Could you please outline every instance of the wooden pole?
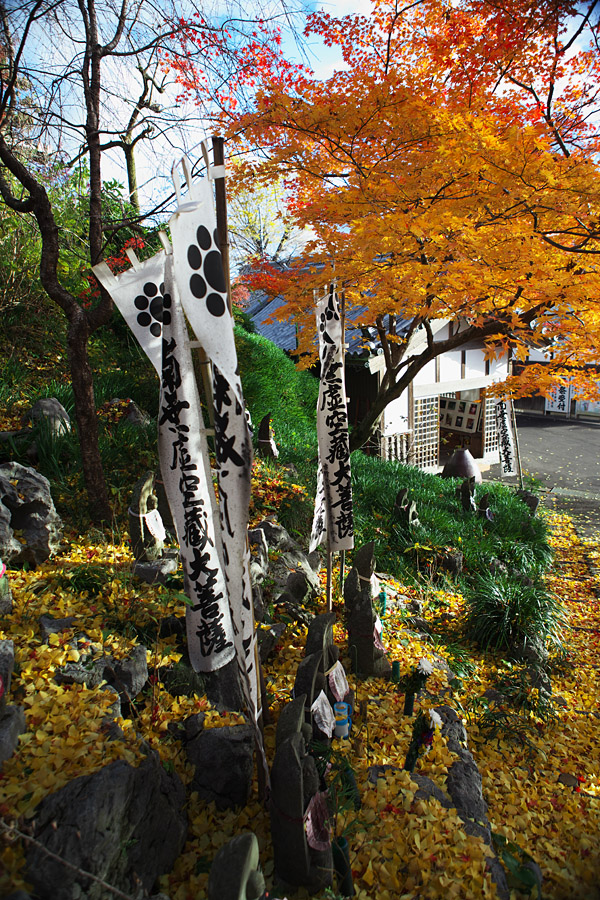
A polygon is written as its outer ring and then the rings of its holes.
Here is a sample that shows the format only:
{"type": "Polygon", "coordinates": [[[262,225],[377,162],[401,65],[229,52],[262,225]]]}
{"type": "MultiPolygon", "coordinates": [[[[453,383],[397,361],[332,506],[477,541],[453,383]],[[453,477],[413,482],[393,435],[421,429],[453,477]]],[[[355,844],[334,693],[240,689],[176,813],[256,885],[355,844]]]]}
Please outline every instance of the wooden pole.
{"type": "MultiPolygon", "coordinates": [[[[224,174],[215,178],[215,194],[217,227],[219,246],[221,253],[227,291],[227,297],[229,312],[232,313],[231,287],[229,263],[229,242],[225,177],[224,174]]],[[[215,136],[212,140],[213,146],[213,161],[216,168],[225,166],[224,143],[224,138],[215,136]]]]}
{"type": "Polygon", "coordinates": [[[327,539],[327,552],[326,575],[326,604],[327,612],[332,612],[332,553],[330,545],[329,533],[327,539]]]}
{"type": "MultiPolygon", "coordinates": [[[[227,302],[229,313],[233,315],[232,308],[229,254],[229,242],[226,189],[224,169],[225,164],[224,143],[224,138],[215,136],[212,141],[213,145],[213,166],[218,169],[222,167],[223,174],[219,174],[214,178],[215,186],[215,199],[218,241],[221,254],[227,295],[227,302]]],[[[258,705],[257,725],[261,731],[262,749],[257,738],[255,742],[258,789],[259,800],[263,802],[267,799],[268,779],[268,772],[264,770],[262,757],[264,750],[264,728],[265,720],[268,715],[268,708],[264,704],[266,694],[257,643],[255,643],[255,667],[257,683],[258,705]]],[[[256,623],[253,616],[253,628],[256,633],[256,623]]]]}
{"type": "MultiPolygon", "coordinates": [[[[340,295],[340,308],[341,330],[342,357],[344,377],[345,375],[345,357],[346,353],[345,336],[345,291],[342,291],[340,295]]],[[[339,568],[339,586],[340,598],[343,598],[343,592],[345,572],[345,550],[340,551],[339,568]]]]}

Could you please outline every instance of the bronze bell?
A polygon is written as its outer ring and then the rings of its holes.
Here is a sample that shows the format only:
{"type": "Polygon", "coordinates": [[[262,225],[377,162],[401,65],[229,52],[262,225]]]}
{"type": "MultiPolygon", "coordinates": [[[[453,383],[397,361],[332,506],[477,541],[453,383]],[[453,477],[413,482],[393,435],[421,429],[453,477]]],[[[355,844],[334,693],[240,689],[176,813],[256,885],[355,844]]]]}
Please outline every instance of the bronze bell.
{"type": "Polygon", "coordinates": [[[457,449],[445,465],[441,474],[443,478],[455,477],[462,478],[469,478],[474,477],[476,483],[482,483],[482,475],[472,455],[468,449],[457,449]]]}

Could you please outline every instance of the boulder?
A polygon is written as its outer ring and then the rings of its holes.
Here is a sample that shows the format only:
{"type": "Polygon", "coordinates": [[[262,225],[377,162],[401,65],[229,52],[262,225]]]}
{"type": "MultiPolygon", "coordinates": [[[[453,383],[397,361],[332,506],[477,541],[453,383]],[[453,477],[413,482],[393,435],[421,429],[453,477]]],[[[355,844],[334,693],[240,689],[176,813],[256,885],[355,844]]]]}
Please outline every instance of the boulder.
{"type": "Polygon", "coordinates": [[[106,658],[103,662],[102,676],[105,681],[116,689],[122,701],[128,702],[134,699],[140,692],[148,680],[147,651],[144,646],[139,645],[134,647],[130,655],[122,659],[116,660],[111,657],[106,658]]]}
{"type": "MultiPolygon", "coordinates": [[[[185,744],[188,760],[196,767],[191,789],[197,791],[200,798],[208,802],[214,801],[219,809],[245,806],[250,796],[253,768],[254,731],[248,724],[206,729],[200,729],[194,737],[185,744]]],[[[194,728],[198,723],[194,716],[194,728]]],[[[186,723],[186,732],[190,732],[186,723]]]]}
{"type": "Polygon", "coordinates": [[[42,847],[30,843],[26,856],[26,878],[33,886],[38,900],[72,900],[78,886],[87,900],[103,900],[107,895],[105,888],[66,866],[55,856],[64,859],[77,869],[85,870],[127,894],[137,895],[140,889],[150,892],[158,876],[170,871],[186,840],[185,789],[178,777],[165,771],[155,754],[145,758],[137,769],[120,759],[92,774],[77,778],[39,803],[34,818],[34,838],[42,847]],[[50,858],[44,851],[44,847],[56,855],[50,858]]]}
{"type": "Polygon", "coordinates": [[[6,704],[10,690],[15,659],[14,654],[14,642],[10,639],[0,640],[0,712],[6,704]]]}
{"type": "Polygon", "coordinates": [[[12,594],[8,577],[6,573],[6,567],[0,558],[0,615],[5,615],[11,612],[13,604],[12,599],[12,594]]]}
{"type": "Polygon", "coordinates": [[[166,555],[162,558],[149,562],[135,562],[133,569],[133,574],[141,580],[150,584],[158,583],[165,584],[168,576],[173,574],[177,571],[179,563],[178,556],[172,555],[166,555]]]}
{"type": "Polygon", "coordinates": [[[61,403],[55,398],[44,398],[37,401],[31,409],[30,417],[34,425],[42,422],[49,431],[55,435],[60,435],[71,431],[71,423],[69,415],[61,403]]]}
{"type": "Polygon", "coordinates": [[[75,616],[70,616],[58,619],[48,614],[43,614],[38,620],[40,625],[41,633],[41,639],[42,643],[47,643],[51,634],[59,634],[73,627],[76,621],[75,616]]]}
{"type": "Polygon", "coordinates": [[[9,705],[2,709],[0,713],[0,767],[3,762],[12,756],[18,745],[19,735],[25,733],[27,729],[25,717],[25,713],[22,707],[14,705],[9,705]]]}
{"type": "Polygon", "coordinates": [[[34,567],[44,562],[58,550],[62,534],[62,522],[55,509],[48,480],[33,469],[13,462],[0,465],[0,557],[14,565],[22,565],[26,563],[34,567]],[[15,536],[15,532],[20,533],[19,541],[15,536]]]}
{"type": "Polygon", "coordinates": [[[274,623],[257,629],[257,638],[259,654],[261,663],[265,663],[275,650],[276,646],[285,632],[287,627],[285,623],[274,623]]]}

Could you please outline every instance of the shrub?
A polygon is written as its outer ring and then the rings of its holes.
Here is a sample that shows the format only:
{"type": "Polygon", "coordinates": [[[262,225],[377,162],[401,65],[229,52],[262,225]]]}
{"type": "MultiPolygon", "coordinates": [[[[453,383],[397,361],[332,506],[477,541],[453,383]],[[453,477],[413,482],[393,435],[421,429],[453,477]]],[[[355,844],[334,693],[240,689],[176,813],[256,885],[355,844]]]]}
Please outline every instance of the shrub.
{"type": "Polygon", "coordinates": [[[493,576],[479,574],[474,580],[473,590],[466,597],[468,610],[467,621],[470,636],[484,648],[491,647],[509,651],[523,642],[534,644],[549,641],[557,645],[560,641],[561,627],[564,621],[563,608],[559,600],[540,583],[526,584],[499,573],[493,576]]]}

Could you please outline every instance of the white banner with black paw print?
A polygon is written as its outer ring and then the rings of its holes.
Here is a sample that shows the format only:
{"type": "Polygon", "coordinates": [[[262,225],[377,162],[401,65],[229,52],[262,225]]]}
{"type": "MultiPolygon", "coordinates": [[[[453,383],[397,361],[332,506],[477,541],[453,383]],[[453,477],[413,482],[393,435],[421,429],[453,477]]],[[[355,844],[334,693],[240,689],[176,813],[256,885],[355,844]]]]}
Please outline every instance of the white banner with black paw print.
{"type": "Polygon", "coordinates": [[[159,454],[164,485],[175,522],[185,576],[185,587],[191,603],[186,612],[186,620],[189,656],[195,671],[213,671],[231,661],[236,653],[234,632],[220,551],[219,523],[214,510],[214,496],[206,443],[185,320],[172,277],[172,255],[167,255],[165,265],[165,296],[171,299],[171,316],[164,322],[162,344],[162,370],[159,415],[159,454]]]}
{"type": "Polygon", "coordinates": [[[332,284],[327,294],[317,302],[316,312],[321,370],[319,396],[317,411],[317,429],[320,465],[322,473],[325,498],[326,528],[329,541],[329,548],[332,552],[350,549],[354,546],[353,513],[349,443],[342,340],[342,326],[336,289],[332,284]]]}
{"type": "Polygon", "coordinates": [[[109,293],[136,338],[160,377],[161,371],[161,339],[163,316],[169,316],[168,303],[164,303],[164,276],[165,254],[162,250],[142,263],[131,253],[132,267],[116,277],[105,262],[93,266],[93,271],[98,280],[109,293]]]}
{"type": "Polygon", "coordinates": [[[173,246],[174,272],[183,308],[193,330],[207,355],[231,384],[235,383],[237,360],[233,332],[233,319],[228,308],[226,285],[221,254],[218,245],[212,183],[207,176],[192,182],[188,162],[184,159],[182,165],[188,190],[184,203],[181,196],[179,181],[173,168],[173,181],[179,205],[169,221],[173,246]]]}

